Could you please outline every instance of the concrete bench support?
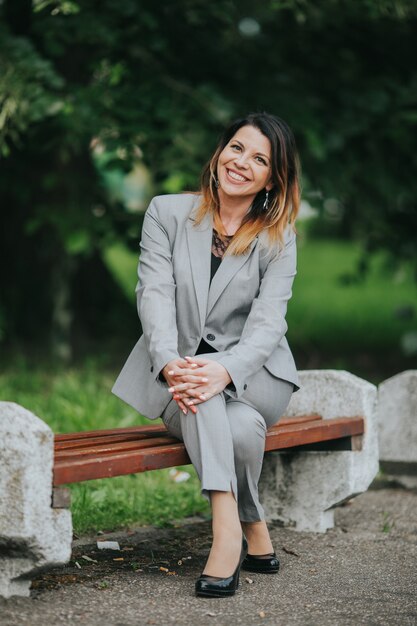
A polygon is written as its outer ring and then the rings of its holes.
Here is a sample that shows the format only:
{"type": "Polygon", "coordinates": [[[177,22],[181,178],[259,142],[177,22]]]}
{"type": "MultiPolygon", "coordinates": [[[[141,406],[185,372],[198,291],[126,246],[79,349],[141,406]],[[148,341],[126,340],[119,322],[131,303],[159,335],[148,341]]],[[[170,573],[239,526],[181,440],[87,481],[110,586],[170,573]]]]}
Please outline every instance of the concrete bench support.
{"type": "Polygon", "coordinates": [[[407,370],[382,382],[378,389],[378,402],[377,409],[381,468],[388,479],[399,483],[406,488],[417,488],[417,370],[407,370]]]}
{"type": "Polygon", "coordinates": [[[0,402],[0,596],[7,598],[14,595],[29,596],[30,580],[33,574],[47,567],[68,562],[71,554],[72,528],[70,510],[52,507],[53,433],[45,423],[33,414],[15,403],[0,402]]]}
{"type": "Polygon", "coordinates": [[[326,419],[362,415],[365,419],[365,431],[361,447],[355,442],[352,450],[274,452],[266,453],[259,488],[267,520],[277,520],[299,531],[323,532],[334,526],[334,508],[354,496],[366,491],[378,471],[378,439],[375,408],[376,400],[376,390],[375,386],[345,371],[327,370],[300,371],[301,389],[293,395],[286,416],[293,416],[316,412],[326,419]]]}

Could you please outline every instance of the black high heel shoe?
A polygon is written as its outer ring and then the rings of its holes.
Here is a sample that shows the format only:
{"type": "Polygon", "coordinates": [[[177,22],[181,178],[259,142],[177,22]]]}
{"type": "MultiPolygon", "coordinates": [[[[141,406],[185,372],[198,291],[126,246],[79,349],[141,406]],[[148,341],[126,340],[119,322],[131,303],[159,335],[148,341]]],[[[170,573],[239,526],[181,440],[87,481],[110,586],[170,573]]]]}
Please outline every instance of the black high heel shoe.
{"type": "Polygon", "coordinates": [[[241,566],[243,570],[258,573],[262,573],[271,574],[279,572],[280,563],[278,558],[275,552],[264,555],[253,555],[247,554],[243,561],[241,566]]]}
{"type": "Polygon", "coordinates": [[[248,545],[246,539],[242,538],[242,549],[237,567],[234,573],[230,576],[226,578],[217,577],[204,574],[200,575],[195,584],[195,588],[196,596],[205,597],[225,597],[234,595],[239,585],[239,575],[242,563],[247,554],[248,545]]]}

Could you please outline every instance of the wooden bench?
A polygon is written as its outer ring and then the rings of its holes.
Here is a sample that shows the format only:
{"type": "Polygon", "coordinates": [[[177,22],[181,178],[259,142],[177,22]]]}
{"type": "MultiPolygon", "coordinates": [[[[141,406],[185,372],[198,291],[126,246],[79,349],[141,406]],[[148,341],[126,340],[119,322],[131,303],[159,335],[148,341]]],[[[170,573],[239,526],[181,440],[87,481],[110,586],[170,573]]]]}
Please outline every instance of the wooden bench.
{"type": "MultiPolygon", "coordinates": [[[[40,569],[67,563],[71,556],[73,533],[68,484],[93,479],[116,476],[186,464],[190,462],[183,443],[170,435],[162,424],[154,422],[146,426],[55,435],[42,419],[15,402],[0,402],[0,444],[2,460],[0,467],[0,483],[3,487],[0,502],[0,537],[3,548],[0,582],[0,598],[14,595],[29,596],[30,580],[40,569]]],[[[367,490],[378,471],[378,431],[375,411],[377,396],[375,386],[345,371],[333,370],[310,370],[299,372],[301,388],[291,399],[285,418],[267,432],[264,461],[259,489],[267,520],[274,520],[297,531],[322,532],[334,527],[334,512],[339,505],[367,490]]]]}
{"type": "MultiPolygon", "coordinates": [[[[53,507],[69,506],[69,493],[58,488],[63,485],[94,479],[111,477],[188,464],[191,462],[182,442],[168,434],[164,425],[154,425],[92,431],[55,435],[55,450],[53,478],[54,491],[53,500],[53,507]]],[[[267,430],[265,452],[285,450],[360,450],[364,426],[364,418],[360,416],[331,419],[324,419],[319,415],[307,415],[280,419],[278,424],[267,430]]]]}

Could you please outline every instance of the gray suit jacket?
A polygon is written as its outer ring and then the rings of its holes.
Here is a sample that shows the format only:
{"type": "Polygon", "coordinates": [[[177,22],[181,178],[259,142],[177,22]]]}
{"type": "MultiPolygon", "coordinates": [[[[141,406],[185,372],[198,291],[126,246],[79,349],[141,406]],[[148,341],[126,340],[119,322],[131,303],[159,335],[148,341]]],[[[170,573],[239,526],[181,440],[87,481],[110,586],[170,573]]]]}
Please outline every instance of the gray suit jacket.
{"type": "Polygon", "coordinates": [[[223,391],[238,399],[246,388],[246,381],[263,366],[274,376],[292,382],[298,389],[298,379],[295,364],[285,336],[287,329],[285,317],[296,269],[296,254],[295,235],[290,227],[286,228],[284,245],[277,256],[266,249],[267,235],[263,232],[253,240],[248,254],[237,256],[225,256],[210,284],[211,251],[213,220],[208,215],[199,226],[195,226],[194,214],[202,198],[196,194],[177,194],[154,197],[146,211],[142,231],[140,260],[138,268],[137,305],[143,333],[127,360],[113,387],[112,392],[151,420],[159,417],[172,397],[167,385],[159,379],[159,373],[171,359],[194,355],[202,337],[220,352],[214,356],[228,371],[235,387],[235,392],[228,388],[223,391]]]}

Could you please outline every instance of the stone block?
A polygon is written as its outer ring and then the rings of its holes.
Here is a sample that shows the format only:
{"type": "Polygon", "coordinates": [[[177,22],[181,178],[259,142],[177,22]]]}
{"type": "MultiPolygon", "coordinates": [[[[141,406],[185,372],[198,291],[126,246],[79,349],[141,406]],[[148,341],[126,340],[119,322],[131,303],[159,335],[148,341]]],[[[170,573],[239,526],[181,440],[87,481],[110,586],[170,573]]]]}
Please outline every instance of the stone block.
{"type": "Polygon", "coordinates": [[[0,596],[7,598],[14,595],[29,596],[31,576],[47,567],[65,563],[70,559],[72,535],[71,514],[69,510],[52,508],[52,481],[54,436],[50,428],[34,414],[13,402],[0,402],[0,596]]]}
{"type": "Polygon", "coordinates": [[[379,385],[378,391],[377,414],[381,468],[384,472],[384,476],[409,488],[417,488],[417,370],[408,370],[389,378],[379,385]]]}
{"type": "Polygon", "coordinates": [[[376,419],[376,386],[345,371],[329,370],[300,371],[301,389],[292,396],[286,415],[291,416],[318,413],[325,419],[359,416],[365,417],[365,431],[361,447],[355,443],[352,450],[273,452],[268,452],[265,456],[259,487],[261,500],[263,504],[267,520],[276,520],[298,531],[324,532],[334,526],[334,509],[347,500],[367,490],[378,471],[378,439],[376,419]]]}

